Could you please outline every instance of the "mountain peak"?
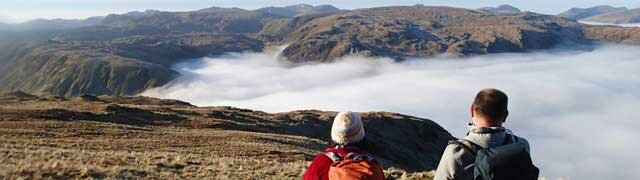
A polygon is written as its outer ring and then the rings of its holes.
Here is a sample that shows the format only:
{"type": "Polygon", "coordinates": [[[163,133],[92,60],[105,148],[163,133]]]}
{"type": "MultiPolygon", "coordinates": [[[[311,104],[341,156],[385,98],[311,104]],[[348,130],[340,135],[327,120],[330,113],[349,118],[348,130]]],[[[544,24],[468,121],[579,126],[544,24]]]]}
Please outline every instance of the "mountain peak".
{"type": "Polygon", "coordinates": [[[312,8],[315,6],[311,5],[302,3],[300,4],[296,4],[284,7],[287,8],[312,8]]]}
{"type": "Polygon", "coordinates": [[[489,7],[479,8],[478,10],[487,12],[491,13],[500,14],[514,14],[521,13],[521,10],[513,6],[507,4],[503,4],[496,7],[489,7]]]}
{"type": "Polygon", "coordinates": [[[628,10],[623,10],[610,12],[588,17],[586,18],[581,19],[581,20],[589,22],[609,23],[618,24],[640,23],[640,9],[632,9],[628,10]]]}
{"type": "Polygon", "coordinates": [[[588,8],[572,8],[562,13],[558,14],[558,16],[570,19],[577,20],[584,19],[589,17],[603,14],[613,12],[624,11],[629,10],[625,7],[615,7],[608,5],[598,5],[600,6],[596,6],[588,8]]]}
{"type": "Polygon", "coordinates": [[[306,14],[330,13],[340,11],[339,9],[331,5],[321,5],[315,6],[307,4],[294,4],[296,5],[292,5],[283,7],[267,7],[256,10],[256,11],[280,16],[289,17],[293,17],[306,14]]]}
{"type": "Polygon", "coordinates": [[[498,6],[497,9],[505,9],[514,10],[518,9],[519,11],[519,9],[515,7],[508,4],[505,4],[498,6]]]}

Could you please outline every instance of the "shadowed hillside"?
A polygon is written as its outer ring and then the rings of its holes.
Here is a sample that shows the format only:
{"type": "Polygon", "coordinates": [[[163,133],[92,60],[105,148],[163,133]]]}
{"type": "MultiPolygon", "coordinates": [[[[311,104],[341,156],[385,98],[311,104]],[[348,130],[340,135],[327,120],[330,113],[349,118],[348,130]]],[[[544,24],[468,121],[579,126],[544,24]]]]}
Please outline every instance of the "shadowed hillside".
{"type": "Polygon", "coordinates": [[[0,49],[0,84],[3,85],[0,90],[11,91],[19,90],[37,94],[51,94],[63,96],[75,96],[83,94],[97,94],[130,95],[140,93],[146,89],[162,85],[177,77],[178,73],[171,69],[171,66],[186,59],[231,52],[241,52],[247,50],[259,51],[262,47],[262,43],[256,40],[237,35],[207,34],[186,34],[178,35],[134,36],[105,41],[51,41],[25,44],[17,47],[9,47],[0,49]]]}
{"type": "MultiPolygon", "coordinates": [[[[196,107],[184,102],[141,97],[82,96],[69,99],[57,97],[40,97],[18,92],[0,95],[0,142],[0,151],[0,174],[0,178],[163,178],[298,179],[314,155],[324,149],[329,136],[330,122],[336,112],[326,112],[313,110],[297,111],[275,114],[229,107],[196,107]]],[[[433,170],[451,135],[433,121],[393,113],[379,112],[362,113],[367,133],[366,140],[387,171],[389,176],[423,178],[430,177],[432,173],[407,173],[433,170]]]]}

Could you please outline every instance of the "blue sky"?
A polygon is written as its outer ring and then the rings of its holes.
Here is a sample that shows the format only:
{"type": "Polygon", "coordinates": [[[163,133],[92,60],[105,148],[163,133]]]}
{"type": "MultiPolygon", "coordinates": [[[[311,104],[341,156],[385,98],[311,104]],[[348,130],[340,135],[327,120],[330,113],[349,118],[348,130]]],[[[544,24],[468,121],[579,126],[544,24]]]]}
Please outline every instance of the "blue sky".
{"type": "Polygon", "coordinates": [[[343,9],[348,9],[372,7],[378,6],[423,4],[426,5],[441,5],[470,8],[474,8],[504,4],[511,4],[523,10],[549,14],[556,14],[572,7],[588,7],[605,4],[617,6],[624,6],[632,8],[640,7],[640,1],[634,0],[529,0],[490,0],[452,0],[448,1],[444,0],[347,0],[275,0],[271,1],[259,0],[0,0],[0,22],[10,22],[15,23],[37,18],[45,18],[49,19],[54,18],[84,18],[92,16],[106,15],[112,13],[123,13],[136,10],[142,10],[153,9],[169,11],[181,11],[194,10],[213,6],[226,7],[238,7],[248,9],[254,9],[267,6],[282,6],[301,3],[317,5],[322,4],[330,4],[343,9]]]}

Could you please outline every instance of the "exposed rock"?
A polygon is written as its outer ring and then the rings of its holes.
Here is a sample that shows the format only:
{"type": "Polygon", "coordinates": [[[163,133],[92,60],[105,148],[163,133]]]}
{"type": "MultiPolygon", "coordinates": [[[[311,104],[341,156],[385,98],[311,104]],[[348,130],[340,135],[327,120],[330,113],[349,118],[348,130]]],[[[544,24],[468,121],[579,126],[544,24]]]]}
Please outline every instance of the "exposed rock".
{"type": "Polygon", "coordinates": [[[485,13],[460,8],[440,7],[409,6],[405,7],[387,7],[364,9],[330,15],[317,18],[297,28],[291,33],[287,42],[292,42],[281,55],[282,58],[292,62],[327,62],[346,55],[356,55],[389,57],[399,60],[409,57],[427,57],[445,53],[450,53],[467,55],[472,54],[483,54],[501,52],[520,52],[529,50],[550,48],[561,43],[581,43],[586,42],[581,33],[581,28],[578,23],[557,17],[531,13],[524,13],[512,15],[500,15],[485,13]]]}
{"type": "Polygon", "coordinates": [[[99,97],[92,95],[88,94],[84,94],[74,98],[75,99],[82,101],[102,101],[99,97]]]}
{"type": "Polygon", "coordinates": [[[629,44],[640,45],[640,28],[627,27],[609,26],[588,26],[584,28],[584,35],[588,38],[594,40],[613,43],[618,43],[629,44]]]}
{"type": "Polygon", "coordinates": [[[38,96],[37,96],[20,91],[13,91],[15,92],[1,93],[0,95],[0,99],[7,100],[11,99],[16,100],[33,100],[38,99],[38,96]]]}

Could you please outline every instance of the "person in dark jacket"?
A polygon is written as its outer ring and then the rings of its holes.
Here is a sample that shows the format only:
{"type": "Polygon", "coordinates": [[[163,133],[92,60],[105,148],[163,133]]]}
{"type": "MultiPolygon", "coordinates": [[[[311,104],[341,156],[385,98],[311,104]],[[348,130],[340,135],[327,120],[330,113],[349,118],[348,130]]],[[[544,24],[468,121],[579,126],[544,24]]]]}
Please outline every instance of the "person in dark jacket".
{"type": "MultiPolygon", "coordinates": [[[[483,148],[490,148],[504,145],[508,138],[512,136],[512,143],[516,142],[524,144],[527,152],[529,151],[529,144],[526,139],[516,136],[508,129],[502,126],[508,115],[507,103],[508,105],[508,96],[503,92],[496,89],[484,89],[477,94],[471,107],[470,114],[473,122],[468,127],[469,131],[467,136],[462,139],[473,143],[483,148]]],[[[457,144],[449,144],[446,148],[438,165],[434,180],[470,180],[474,179],[474,164],[475,158],[461,146],[457,144]]]]}
{"type": "MultiPolygon", "coordinates": [[[[326,154],[334,153],[342,157],[346,157],[349,153],[364,154],[368,154],[364,142],[365,132],[362,121],[357,113],[351,112],[339,112],[333,122],[331,130],[331,136],[332,142],[326,150],[316,156],[305,172],[303,179],[306,180],[329,180],[329,171],[331,167],[336,161],[326,154]]],[[[377,162],[371,166],[378,172],[382,172],[382,169],[377,162]]]]}

